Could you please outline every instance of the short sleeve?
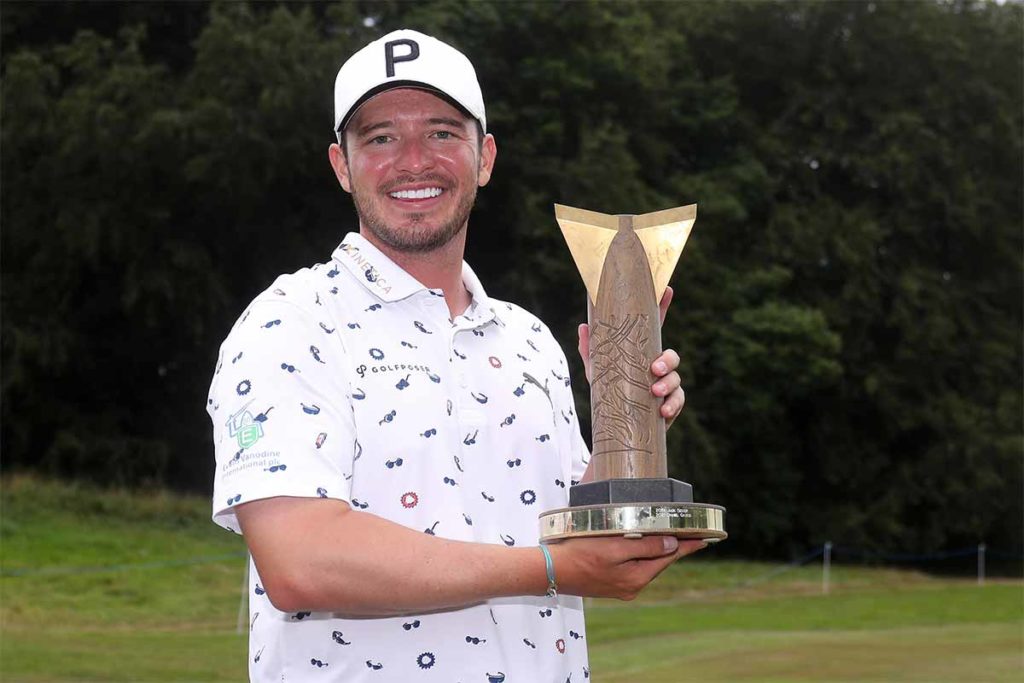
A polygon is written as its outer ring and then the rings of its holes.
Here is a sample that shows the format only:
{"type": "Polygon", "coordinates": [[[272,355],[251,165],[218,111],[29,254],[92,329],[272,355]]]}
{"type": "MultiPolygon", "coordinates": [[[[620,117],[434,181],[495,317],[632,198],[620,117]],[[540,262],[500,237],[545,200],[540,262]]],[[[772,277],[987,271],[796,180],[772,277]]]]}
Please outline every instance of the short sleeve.
{"type": "Polygon", "coordinates": [[[213,520],[219,525],[240,534],[234,506],[250,501],[278,496],[331,498],[349,501],[353,458],[356,439],[348,382],[344,371],[346,352],[332,325],[288,300],[256,300],[242,316],[223,343],[206,407],[212,419],[216,464],[213,499],[213,520]]]}

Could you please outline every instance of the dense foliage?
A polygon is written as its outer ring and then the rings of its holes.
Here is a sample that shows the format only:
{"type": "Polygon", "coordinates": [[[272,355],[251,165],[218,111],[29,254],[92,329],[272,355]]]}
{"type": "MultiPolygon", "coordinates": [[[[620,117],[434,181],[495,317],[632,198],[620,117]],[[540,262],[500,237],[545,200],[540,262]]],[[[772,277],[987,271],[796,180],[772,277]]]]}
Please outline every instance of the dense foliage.
{"type": "MultiPolygon", "coordinates": [[[[333,77],[343,58],[370,39],[399,26],[417,27],[462,47],[477,65],[499,149],[497,169],[470,222],[469,255],[492,295],[520,302],[550,322],[567,349],[575,347],[575,323],[583,314],[583,288],[552,217],[553,201],[614,213],[639,213],[697,201],[698,221],[673,281],[678,297],[664,331],[666,344],[681,350],[689,406],[670,436],[670,471],[695,483],[699,498],[728,506],[732,551],[777,556],[831,537],[855,545],[926,550],[985,539],[1004,548],[1020,547],[1022,510],[1022,7],[1012,2],[632,3],[570,2],[465,3],[454,0],[428,3],[257,4],[135,3],[2,4],[3,465],[116,483],[150,481],[199,490],[210,486],[212,461],[205,397],[219,343],[247,301],[277,275],[324,259],[355,219],[327,164],[333,77]]],[[[578,402],[586,413],[586,386],[577,380],[578,402]]]]}

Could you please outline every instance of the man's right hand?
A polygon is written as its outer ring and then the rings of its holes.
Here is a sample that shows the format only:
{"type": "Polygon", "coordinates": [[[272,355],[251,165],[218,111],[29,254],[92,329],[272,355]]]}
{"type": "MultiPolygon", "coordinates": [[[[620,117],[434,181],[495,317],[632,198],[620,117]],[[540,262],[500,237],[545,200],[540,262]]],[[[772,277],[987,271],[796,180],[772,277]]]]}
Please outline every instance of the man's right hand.
{"type": "Polygon", "coordinates": [[[678,559],[706,547],[707,543],[699,540],[678,541],[673,536],[648,536],[637,539],[615,537],[570,539],[549,546],[552,556],[559,593],[591,597],[608,597],[631,601],[661,572],[678,559]]]}

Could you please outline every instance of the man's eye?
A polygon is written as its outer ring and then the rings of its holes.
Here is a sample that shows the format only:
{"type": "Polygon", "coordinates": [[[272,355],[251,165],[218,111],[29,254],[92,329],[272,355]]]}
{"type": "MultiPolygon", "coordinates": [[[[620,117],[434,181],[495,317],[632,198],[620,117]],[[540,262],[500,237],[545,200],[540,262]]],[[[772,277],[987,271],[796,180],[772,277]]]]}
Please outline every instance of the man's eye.
{"type": "Polygon", "coordinates": [[[380,135],[375,137],[370,140],[370,144],[383,144],[389,141],[390,137],[386,135],[380,135]]]}
{"type": "Polygon", "coordinates": [[[449,131],[438,131],[434,134],[436,138],[444,140],[451,139],[454,135],[449,131]]]}

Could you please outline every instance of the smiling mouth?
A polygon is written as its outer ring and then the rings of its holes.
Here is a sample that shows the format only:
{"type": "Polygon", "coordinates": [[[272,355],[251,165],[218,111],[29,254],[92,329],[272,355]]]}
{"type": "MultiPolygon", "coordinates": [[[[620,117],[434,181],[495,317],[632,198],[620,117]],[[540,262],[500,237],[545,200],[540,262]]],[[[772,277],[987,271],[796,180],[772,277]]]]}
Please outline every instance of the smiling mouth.
{"type": "Polygon", "coordinates": [[[439,187],[428,187],[414,190],[403,190],[388,192],[389,196],[395,199],[412,200],[428,199],[440,196],[445,191],[439,187]]]}

